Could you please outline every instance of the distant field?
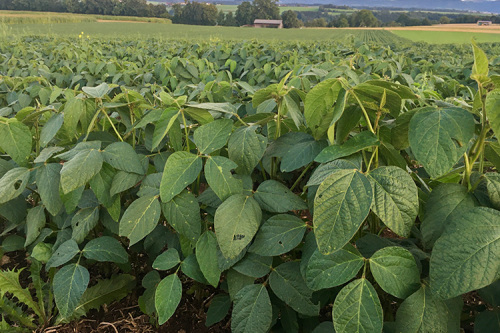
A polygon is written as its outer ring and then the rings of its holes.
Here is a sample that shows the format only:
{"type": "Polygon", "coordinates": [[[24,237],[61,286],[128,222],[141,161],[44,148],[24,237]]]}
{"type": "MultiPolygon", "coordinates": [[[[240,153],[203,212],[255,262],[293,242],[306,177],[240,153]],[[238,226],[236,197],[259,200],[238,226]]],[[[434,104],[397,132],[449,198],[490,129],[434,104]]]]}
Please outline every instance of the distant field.
{"type": "Polygon", "coordinates": [[[415,41],[422,41],[434,44],[466,43],[468,43],[474,38],[478,42],[489,42],[500,43],[500,34],[486,33],[468,32],[446,31],[428,31],[406,30],[394,30],[393,33],[399,36],[415,41]]]}
{"type": "MultiPolygon", "coordinates": [[[[301,6],[282,6],[284,7],[280,7],[280,12],[282,13],[285,11],[291,10],[296,11],[317,11],[319,10],[319,6],[309,6],[305,7],[301,6]]],[[[218,9],[224,11],[222,12],[227,12],[231,11],[234,13],[237,9],[237,5],[217,5],[218,9]]]]}

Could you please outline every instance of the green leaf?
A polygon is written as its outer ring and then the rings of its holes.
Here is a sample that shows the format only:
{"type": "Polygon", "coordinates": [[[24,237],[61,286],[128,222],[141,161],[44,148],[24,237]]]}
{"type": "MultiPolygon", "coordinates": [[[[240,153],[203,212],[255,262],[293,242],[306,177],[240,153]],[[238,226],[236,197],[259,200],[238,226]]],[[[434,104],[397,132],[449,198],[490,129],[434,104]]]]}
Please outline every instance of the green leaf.
{"type": "Polygon", "coordinates": [[[123,274],[113,276],[109,279],[103,279],[98,281],[97,284],[87,289],[82,296],[79,304],[75,309],[73,318],[78,318],[83,316],[92,309],[98,310],[105,304],[109,305],[114,302],[122,299],[129,295],[135,285],[135,278],[131,275],[123,274]]]}
{"type": "Polygon", "coordinates": [[[267,332],[271,326],[272,320],[272,308],[270,298],[265,286],[261,284],[257,285],[253,284],[245,287],[240,290],[235,297],[231,321],[231,331],[235,333],[244,333],[267,332]]]}
{"type": "Polygon", "coordinates": [[[62,265],[66,263],[70,260],[77,254],[80,252],[78,245],[73,239],[69,239],[60,245],[48,261],[46,265],[47,272],[51,267],[57,267],[62,265]]]}
{"type": "Polygon", "coordinates": [[[216,195],[223,201],[232,195],[240,193],[243,191],[242,181],[233,177],[230,170],[237,168],[239,166],[232,161],[222,156],[214,156],[207,159],[205,166],[205,177],[208,183],[216,195]]]}
{"type": "Polygon", "coordinates": [[[105,162],[111,165],[115,169],[138,174],[143,174],[144,172],[143,167],[138,155],[134,150],[132,146],[125,142],[115,142],[106,147],[106,148],[103,152],[103,157],[105,162]]]}
{"type": "Polygon", "coordinates": [[[304,105],[304,115],[308,128],[311,129],[315,139],[320,139],[327,133],[328,128],[335,118],[339,118],[343,112],[334,112],[334,105],[343,87],[338,79],[328,79],[319,83],[307,93],[304,105]]]}
{"type": "Polygon", "coordinates": [[[155,307],[158,314],[158,321],[160,325],[164,324],[174,313],[178,306],[180,302],[182,295],[182,285],[180,280],[176,274],[172,274],[163,279],[158,285],[156,289],[155,296],[155,307]]]}
{"type": "Polygon", "coordinates": [[[335,331],[339,333],[366,332],[382,332],[383,324],[383,314],[381,305],[379,299],[375,290],[369,281],[363,278],[353,281],[343,288],[337,296],[334,303],[332,314],[335,331]]]}
{"type": "Polygon", "coordinates": [[[181,263],[181,269],[184,274],[194,280],[203,284],[208,284],[200,268],[196,258],[195,254],[189,254],[181,263]]]}
{"type": "MultiPolygon", "coordinates": [[[[9,293],[13,296],[19,301],[27,305],[29,309],[33,310],[39,318],[44,318],[42,311],[37,304],[33,299],[28,288],[23,288],[19,281],[19,276],[23,270],[16,271],[7,269],[0,270],[0,303],[3,297],[5,293],[9,293]]],[[[1,304],[0,304],[0,310],[3,310],[1,304]]]]}
{"type": "Polygon", "coordinates": [[[423,165],[425,169],[432,178],[438,177],[449,171],[458,161],[466,150],[467,146],[473,135],[475,125],[473,115],[466,110],[458,108],[451,107],[442,109],[432,108],[425,108],[420,110],[412,117],[409,127],[409,140],[410,146],[417,160],[423,165]]]}
{"type": "Polygon", "coordinates": [[[306,286],[305,282],[300,273],[300,263],[295,261],[284,263],[275,268],[270,275],[269,279],[269,283],[274,293],[284,302],[297,312],[307,316],[318,316],[320,305],[312,303],[312,295],[313,291],[306,286]]]}
{"type": "Polygon", "coordinates": [[[17,197],[22,194],[26,187],[28,183],[30,176],[30,170],[26,168],[22,167],[18,167],[10,170],[0,179],[0,204],[5,203],[17,197]]]}
{"type": "Polygon", "coordinates": [[[69,264],[60,269],[54,276],[53,285],[54,298],[60,314],[63,318],[69,318],[79,304],[83,294],[87,288],[90,278],[88,270],[84,267],[78,264],[69,264]]]}
{"type": "Polygon", "coordinates": [[[329,146],[325,148],[316,156],[315,161],[317,162],[324,163],[328,162],[344,157],[351,155],[357,152],[370,147],[375,146],[379,146],[380,143],[377,137],[372,132],[368,131],[364,131],[349,139],[348,141],[342,144],[336,144],[329,146]]]}
{"type": "Polygon", "coordinates": [[[201,221],[199,204],[194,195],[184,190],[170,201],[162,204],[162,211],[168,223],[178,232],[190,240],[194,245],[201,234],[201,221]]]}
{"type": "Polygon", "coordinates": [[[180,260],[178,252],[175,248],[170,248],[158,256],[153,263],[152,267],[155,269],[160,270],[168,270],[174,267],[181,262],[180,261],[180,260]]]}
{"type": "Polygon", "coordinates": [[[341,169],[357,169],[356,165],[352,162],[344,159],[340,159],[324,164],[322,164],[315,169],[308,181],[307,186],[311,186],[320,185],[334,170],[341,169]]]}
{"type": "Polygon", "coordinates": [[[186,152],[176,152],[169,156],[166,163],[160,187],[161,201],[166,202],[171,200],[190,184],[195,181],[202,168],[202,161],[199,156],[186,152]]]}
{"type": "Polygon", "coordinates": [[[423,284],[420,289],[407,298],[401,305],[397,311],[396,318],[396,326],[398,332],[418,333],[437,332],[448,332],[447,326],[448,316],[448,309],[445,302],[435,298],[427,287],[423,284]]]}
{"type": "Polygon", "coordinates": [[[51,163],[40,166],[36,172],[36,179],[37,189],[41,199],[47,210],[50,214],[54,216],[58,214],[62,207],[63,203],[59,195],[60,175],[61,165],[57,163],[51,163]]]}
{"type": "Polygon", "coordinates": [[[263,223],[255,237],[254,241],[248,251],[263,256],[277,256],[288,252],[295,248],[301,242],[306,230],[306,224],[296,216],[284,214],[280,214],[272,217],[263,223]]]}
{"type": "Polygon", "coordinates": [[[255,132],[256,128],[257,127],[252,126],[248,127],[243,127],[238,129],[230,136],[228,144],[228,157],[237,164],[236,172],[239,174],[251,174],[255,167],[259,162],[264,154],[267,146],[267,138],[255,132]]]}
{"type": "Polygon", "coordinates": [[[477,205],[473,195],[469,193],[466,187],[459,184],[441,184],[433,189],[425,205],[425,215],[420,227],[425,247],[431,249],[435,242],[442,234],[446,226],[465,212],[477,205]]]}
{"type": "Polygon", "coordinates": [[[169,108],[164,110],[159,120],[156,122],[152,140],[152,149],[156,149],[163,139],[168,133],[174,124],[178,117],[179,111],[175,108],[169,108]]]}
{"type": "Polygon", "coordinates": [[[355,277],[364,263],[363,258],[357,249],[350,244],[347,244],[344,248],[328,255],[324,255],[316,249],[309,259],[305,275],[306,275],[306,282],[308,287],[315,291],[317,290],[335,287],[345,283],[355,277]]]}
{"type": "Polygon", "coordinates": [[[63,125],[64,117],[62,113],[57,113],[59,114],[54,114],[47,122],[43,127],[40,134],[40,146],[45,147],[47,146],[49,142],[53,139],[62,126],[63,125]]]}
{"type": "Polygon", "coordinates": [[[72,158],[69,161],[65,162],[61,170],[61,187],[64,194],[66,194],[84,185],[98,173],[101,169],[103,161],[102,154],[96,149],[87,149],[78,153],[72,158]]]}
{"type": "Polygon", "coordinates": [[[211,301],[207,312],[205,326],[209,327],[219,322],[226,317],[227,313],[228,313],[232,303],[229,295],[225,294],[217,294],[211,301]]]}
{"type": "Polygon", "coordinates": [[[251,241],[259,228],[261,222],[262,212],[257,202],[251,197],[246,196],[242,194],[238,194],[230,197],[218,207],[215,214],[214,221],[215,231],[220,248],[224,256],[228,258],[236,257],[251,241]]]}
{"type": "Polygon", "coordinates": [[[379,250],[369,259],[370,263],[370,269],[376,281],[384,291],[396,297],[405,299],[417,290],[420,286],[420,274],[413,255],[407,250],[401,247],[395,246],[383,248],[379,250]]]}
{"type": "Polygon", "coordinates": [[[43,206],[37,206],[28,210],[26,222],[26,241],[24,245],[26,247],[35,241],[38,236],[39,236],[41,229],[45,226],[46,222],[46,218],[43,206]]]}
{"type": "Polygon", "coordinates": [[[417,216],[419,208],[418,194],[418,190],[413,180],[409,174],[401,168],[393,166],[376,168],[368,174],[368,178],[371,182],[374,194],[374,199],[372,209],[382,221],[386,225],[397,234],[404,237],[408,237],[417,216]]]}
{"type": "Polygon", "coordinates": [[[485,176],[486,187],[489,199],[492,205],[492,207],[498,210],[500,207],[500,174],[496,173],[487,173],[483,176],[485,176]]]}
{"type": "Polygon", "coordinates": [[[103,166],[98,174],[92,178],[89,182],[89,184],[97,199],[106,207],[110,207],[113,203],[113,199],[111,195],[111,188],[113,181],[115,175],[116,175],[115,171],[112,167],[107,164],[103,164],[103,166]]]}
{"type": "Polygon", "coordinates": [[[6,119],[0,117],[1,122],[0,123],[0,148],[4,151],[20,166],[26,166],[32,150],[32,136],[29,127],[14,118],[6,119]]]}
{"type": "Polygon", "coordinates": [[[159,220],[161,213],[161,206],[156,196],[149,196],[147,197],[142,197],[136,200],[129,206],[120,220],[119,231],[119,235],[128,237],[130,241],[129,247],[141,240],[149,234],[156,226],[159,220]]]}
{"type": "Polygon", "coordinates": [[[134,173],[130,173],[123,171],[118,171],[113,178],[111,185],[110,192],[110,196],[114,196],[119,193],[123,192],[131,188],[137,184],[141,180],[142,176],[134,173]]]}
{"type": "Polygon", "coordinates": [[[483,311],[477,315],[474,324],[474,333],[485,333],[496,332],[500,331],[500,309],[496,308],[491,311],[483,311]]]}
{"type": "Polygon", "coordinates": [[[99,85],[95,87],[82,87],[82,89],[85,93],[94,98],[102,98],[106,95],[110,88],[109,87],[107,83],[104,82],[99,85]]]}
{"type": "Polygon", "coordinates": [[[73,227],[72,234],[72,238],[78,243],[83,242],[85,238],[88,234],[97,224],[99,220],[99,207],[92,207],[79,210],[74,216],[71,221],[72,227],[73,227]]]}
{"type": "Polygon", "coordinates": [[[483,76],[487,76],[489,72],[488,65],[489,65],[487,57],[483,50],[477,46],[477,45],[473,40],[472,42],[474,57],[474,64],[473,64],[471,77],[476,80],[479,77],[483,76]]]}
{"type": "Polygon", "coordinates": [[[315,141],[312,136],[304,140],[302,140],[294,145],[282,155],[282,158],[280,166],[280,170],[283,172],[289,172],[300,168],[306,165],[315,160],[315,159],[326,146],[327,144],[325,140],[319,141],[315,141]]]}
{"type": "Polygon", "coordinates": [[[395,122],[395,126],[391,130],[391,142],[394,147],[399,150],[405,149],[410,146],[408,135],[409,130],[409,126],[411,119],[414,115],[420,109],[416,108],[403,113],[399,115],[395,122]]]}
{"type": "Polygon", "coordinates": [[[369,213],[373,198],[372,186],[366,176],[356,170],[340,169],[332,172],[318,188],[314,202],[314,232],[318,245],[318,249],[324,254],[330,254],[345,246],[357,231],[369,213]]]}
{"type": "Polygon", "coordinates": [[[233,121],[229,119],[220,119],[203,125],[196,130],[193,135],[193,139],[199,151],[203,154],[208,154],[225,146],[232,131],[233,121]]]}
{"type": "Polygon", "coordinates": [[[269,256],[262,256],[252,253],[247,253],[243,259],[242,259],[232,267],[236,271],[242,274],[256,278],[260,278],[264,276],[269,273],[272,267],[273,258],[269,256]]]}
{"type": "Polygon", "coordinates": [[[115,263],[124,264],[128,262],[128,255],[127,253],[119,241],[112,237],[106,236],[101,236],[90,241],[86,245],[82,251],[83,255],[88,259],[90,259],[102,262],[106,262],[106,261],[115,263]]]}
{"type": "Polygon", "coordinates": [[[485,103],[486,113],[489,121],[494,132],[497,137],[500,137],[500,89],[498,88],[492,91],[487,94],[485,103]]]}
{"type": "Polygon", "coordinates": [[[258,202],[262,209],[270,212],[283,213],[293,210],[303,210],[308,208],[305,202],[288,189],[286,186],[275,180],[266,180],[260,184],[254,194],[254,199],[258,202]]]}
{"type": "Polygon", "coordinates": [[[221,271],[219,270],[217,258],[217,240],[215,234],[211,231],[205,231],[198,240],[196,246],[196,258],[198,262],[200,268],[203,274],[206,279],[212,286],[217,287],[219,283],[220,279],[221,271]]]}
{"type": "Polygon", "coordinates": [[[435,243],[431,257],[430,266],[430,280],[432,293],[441,299],[448,299],[488,285],[497,280],[500,260],[500,212],[491,208],[475,207],[456,217],[446,228],[443,234],[435,243]]]}

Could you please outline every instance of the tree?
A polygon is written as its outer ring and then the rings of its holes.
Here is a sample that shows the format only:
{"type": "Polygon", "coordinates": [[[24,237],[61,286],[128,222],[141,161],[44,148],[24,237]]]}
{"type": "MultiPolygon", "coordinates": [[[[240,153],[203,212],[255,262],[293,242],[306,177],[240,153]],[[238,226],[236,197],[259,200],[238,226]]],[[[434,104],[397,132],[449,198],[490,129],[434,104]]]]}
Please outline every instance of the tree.
{"type": "Polygon", "coordinates": [[[449,24],[451,21],[449,17],[445,16],[441,16],[440,20],[439,21],[440,24],[449,24]]]}
{"type": "Polygon", "coordinates": [[[374,27],[379,26],[379,22],[378,20],[373,14],[373,13],[369,10],[364,9],[353,13],[350,18],[350,26],[355,27],[374,27]]]}
{"type": "Polygon", "coordinates": [[[253,8],[251,3],[247,1],[243,1],[237,8],[235,17],[238,25],[246,25],[253,24],[253,8]]]}
{"type": "Polygon", "coordinates": [[[229,11],[226,15],[225,22],[225,26],[236,26],[238,25],[234,15],[232,11],[229,11]]]}
{"type": "Polygon", "coordinates": [[[253,19],[280,19],[280,10],[278,4],[278,0],[254,0],[252,5],[253,9],[253,19]]]}
{"type": "Polygon", "coordinates": [[[174,13],[173,22],[176,23],[198,25],[216,25],[218,18],[218,11],[215,5],[211,4],[207,4],[196,2],[187,2],[185,6],[177,5],[173,6],[174,13]]]}
{"type": "Polygon", "coordinates": [[[284,12],[281,16],[283,21],[284,28],[299,28],[302,26],[302,22],[298,19],[297,14],[295,11],[289,10],[284,12]]]}
{"type": "Polygon", "coordinates": [[[221,9],[218,14],[217,21],[217,25],[221,26],[225,25],[226,16],[225,14],[221,9]]]}
{"type": "Polygon", "coordinates": [[[338,22],[338,27],[342,28],[345,27],[349,27],[349,23],[347,19],[347,18],[343,17],[345,18],[340,18],[338,22]]]}

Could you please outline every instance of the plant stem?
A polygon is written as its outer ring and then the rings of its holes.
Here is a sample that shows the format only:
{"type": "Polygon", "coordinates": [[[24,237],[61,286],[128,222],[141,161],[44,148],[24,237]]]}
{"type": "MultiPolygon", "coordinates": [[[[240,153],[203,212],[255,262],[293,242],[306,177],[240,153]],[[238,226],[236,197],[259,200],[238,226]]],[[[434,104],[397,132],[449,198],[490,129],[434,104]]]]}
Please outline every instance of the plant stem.
{"type": "Polygon", "coordinates": [[[294,183],[290,189],[290,191],[294,192],[293,191],[298,184],[299,184],[301,180],[309,169],[313,164],[315,162],[312,162],[308,164],[294,183]]]}
{"type": "Polygon", "coordinates": [[[107,113],[104,109],[101,109],[102,112],[106,117],[110,123],[114,131],[120,140],[122,143],[123,141],[123,140],[121,136],[114,125],[111,119],[107,113]]]}
{"type": "Polygon", "coordinates": [[[363,113],[369,129],[374,135],[375,133],[375,132],[371,124],[371,122],[367,112],[362,103],[356,94],[351,90],[350,93],[354,96],[362,110],[363,113]]]}
{"type": "Polygon", "coordinates": [[[186,139],[186,149],[189,153],[190,150],[189,137],[189,131],[187,125],[186,119],[184,114],[184,110],[182,108],[180,111],[182,116],[184,128],[186,139]]]}

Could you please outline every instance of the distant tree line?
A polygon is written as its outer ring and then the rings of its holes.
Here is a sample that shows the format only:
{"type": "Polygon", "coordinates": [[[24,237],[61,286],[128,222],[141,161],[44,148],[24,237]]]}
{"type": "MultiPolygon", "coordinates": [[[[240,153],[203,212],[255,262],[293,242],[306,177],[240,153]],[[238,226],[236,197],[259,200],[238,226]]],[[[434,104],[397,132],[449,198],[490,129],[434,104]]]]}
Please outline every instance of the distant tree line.
{"type": "Polygon", "coordinates": [[[0,0],[0,10],[42,11],[78,13],[83,14],[113,15],[122,16],[157,17],[169,18],[170,16],[165,5],[161,4],[148,4],[146,0],[0,0]]]}

